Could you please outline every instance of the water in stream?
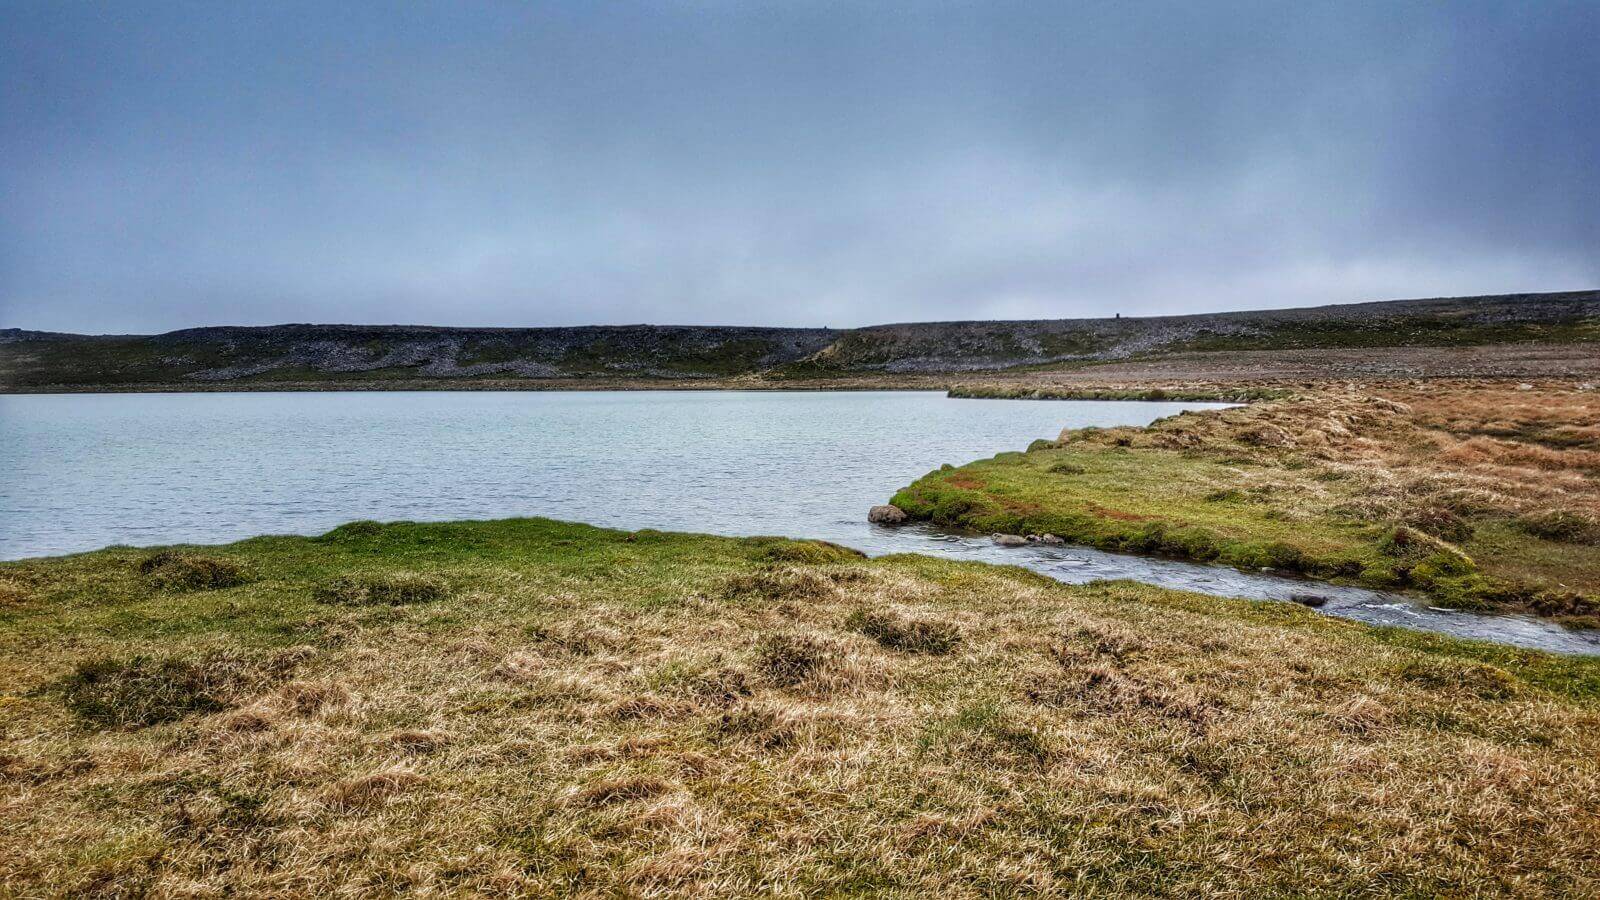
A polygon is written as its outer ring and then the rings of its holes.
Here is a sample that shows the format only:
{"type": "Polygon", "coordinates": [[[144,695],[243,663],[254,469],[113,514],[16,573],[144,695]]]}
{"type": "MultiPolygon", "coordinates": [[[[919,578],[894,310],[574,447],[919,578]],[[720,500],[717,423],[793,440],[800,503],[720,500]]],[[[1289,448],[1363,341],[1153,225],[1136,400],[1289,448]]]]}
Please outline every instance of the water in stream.
{"type": "MultiPolygon", "coordinates": [[[[920,552],[1023,565],[1069,582],[1124,578],[1221,595],[1282,599],[1308,585],[1269,575],[1067,547],[1003,549],[982,538],[942,535],[918,528],[884,529],[865,523],[866,509],[933,468],[1020,448],[1069,426],[1139,424],[1206,404],[1123,402],[954,400],[934,392],[727,392],[396,393],[283,393],[0,396],[0,559],[78,552],[111,544],[218,543],[266,533],[315,534],[351,519],[438,520],[536,515],[613,527],[824,538],[874,553],[920,552]]],[[[1331,614],[1565,652],[1600,653],[1600,634],[1571,631],[1530,619],[1431,610],[1397,595],[1315,585],[1331,614]]]]}

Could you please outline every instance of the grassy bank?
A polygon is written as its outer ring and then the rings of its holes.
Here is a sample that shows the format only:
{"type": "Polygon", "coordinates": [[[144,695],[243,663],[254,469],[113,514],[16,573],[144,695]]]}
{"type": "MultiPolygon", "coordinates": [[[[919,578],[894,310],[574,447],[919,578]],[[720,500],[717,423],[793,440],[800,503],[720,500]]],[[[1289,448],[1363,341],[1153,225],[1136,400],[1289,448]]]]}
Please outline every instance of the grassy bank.
{"type": "Polygon", "coordinates": [[[699,893],[705,895],[872,893],[979,895],[1062,892],[1110,894],[1584,894],[1600,889],[1600,769],[1600,663],[1365,627],[1286,606],[1224,601],[1129,584],[1068,587],[1022,571],[916,557],[868,559],[812,542],[616,532],[539,520],[429,525],[354,523],[320,538],[261,538],[219,548],[122,549],[0,566],[0,894],[47,895],[699,893]]]}
{"type": "Polygon", "coordinates": [[[1386,588],[1414,588],[1455,607],[1532,612],[1579,625],[1600,625],[1600,430],[1600,396],[1572,386],[1436,382],[1417,387],[1303,389],[1287,397],[1231,410],[1184,414],[1144,428],[1085,429],[987,460],[936,470],[895,495],[892,502],[913,517],[952,527],[1014,533],[1053,533],[1078,544],[1250,567],[1269,567],[1386,588]]]}

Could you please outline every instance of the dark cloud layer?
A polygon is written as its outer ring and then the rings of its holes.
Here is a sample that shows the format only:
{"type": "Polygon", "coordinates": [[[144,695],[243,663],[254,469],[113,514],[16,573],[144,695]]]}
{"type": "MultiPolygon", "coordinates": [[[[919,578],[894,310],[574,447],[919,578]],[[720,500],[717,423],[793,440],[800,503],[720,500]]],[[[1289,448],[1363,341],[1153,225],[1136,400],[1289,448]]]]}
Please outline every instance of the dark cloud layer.
{"type": "Polygon", "coordinates": [[[160,330],[197,324],[324,321],[518,325],[640,322],[853,325],[896,320],[1144,314],[1415,296],[1588,288],[1600,281],[1600,3],[914,3],[178,4],[19,2],[0,5],[0,325],[91,331],[160,330]]]}

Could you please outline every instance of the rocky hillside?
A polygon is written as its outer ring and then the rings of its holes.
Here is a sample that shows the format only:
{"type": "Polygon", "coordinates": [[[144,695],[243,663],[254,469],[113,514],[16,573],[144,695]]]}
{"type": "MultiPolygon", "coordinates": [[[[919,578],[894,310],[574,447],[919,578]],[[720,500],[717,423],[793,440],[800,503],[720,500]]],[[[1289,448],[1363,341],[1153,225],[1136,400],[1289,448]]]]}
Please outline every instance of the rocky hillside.
{"type": "Polygon", "coordinates": [[[1300,309],[1142,318],[926,323],[876,326],[852,330],[639,325],[509,329],[334,325],[196,328],[156,335],[92,336],[0,329],[0,390],[91,389],[98,387],[351,384],[404,386],[421,380],[474,379],[508,382],[560,379],[723,379],[740,376],[776,380],[870,374],[951,373],[1100,363],[1208,351],[1261,351],[1336,348],[1456,347],[1529,342],[1566,343],[1600,341],[1600,291],[1360,303],[1300,309]]]}
{"type": "Polygon", "coordinates": [[[514,329],[331,325],[284,325],[280,326],[196,328],[151,336],[92,336],[0,330],[0,386],[26,387],[284,381],[300,382],[480,378],[543,379],[573,377],[717,378],[765,370],[800,360],[829,346],[841,333],[833,330],[725,327],[607,326],[514,329]]]}
{"type": "Polygon", "coordinates": [[[1600,341],[1600,291],[1578,292],[1391,301],[1292,309],[1140,318],[924,323],[877,326],[851,331],[796,368],[840,371],[931,372],[979,371],[1067,362],[1096,362],[1197,351],[1469,346],[1516,342],[1600,341]]]}

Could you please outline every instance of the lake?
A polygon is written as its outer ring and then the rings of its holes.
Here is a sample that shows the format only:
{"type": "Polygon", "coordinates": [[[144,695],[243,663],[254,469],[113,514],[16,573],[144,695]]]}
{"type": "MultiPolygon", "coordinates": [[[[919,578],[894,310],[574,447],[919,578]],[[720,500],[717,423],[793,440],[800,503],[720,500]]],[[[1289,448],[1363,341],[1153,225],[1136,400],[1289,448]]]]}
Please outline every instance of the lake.
{"type": "Polygon", "coordinates": [[[865,523],[867,509],[931,469],[1021,448],[1066,426],[1142,424],[1198,404],[952,400],[936,392],[680,392],[391,392],[63,395],[0,396],[0,559],[66,553],[121,543],[221,542],[266,533],[317,533],[352,519],[425,520],[543,516],[622,528],[820,537],[860,546],[887,536],[865,523]]]}
{"type": "MultiPolygon", "coordinates": [[[[0,559],[87,551],[112,544],[220,543],[266,533],[316,534],[349,520],[436,520],[541,516],[619,528],[824,538],[875,554],[914,551],[1025,565],[1069,582],[1124,578],[1223,595],[1280,599],[1306,587],[1286,578],[1067,547],[1013,550],[920,527],[889,529],[866,524],[867,509],[940,464],[966,462],[1056,436],[1063,427],[1141,425],[1180,411],[1219,404],[948,399],[940,392],[374,392],[137,394],[0,396],[0,559]]],[[[1391,594],[1318,586],[1332,614],[1573,652],[1600,652],[1600,639],[1530,620],[1429,610],[1391,594]]]]}

